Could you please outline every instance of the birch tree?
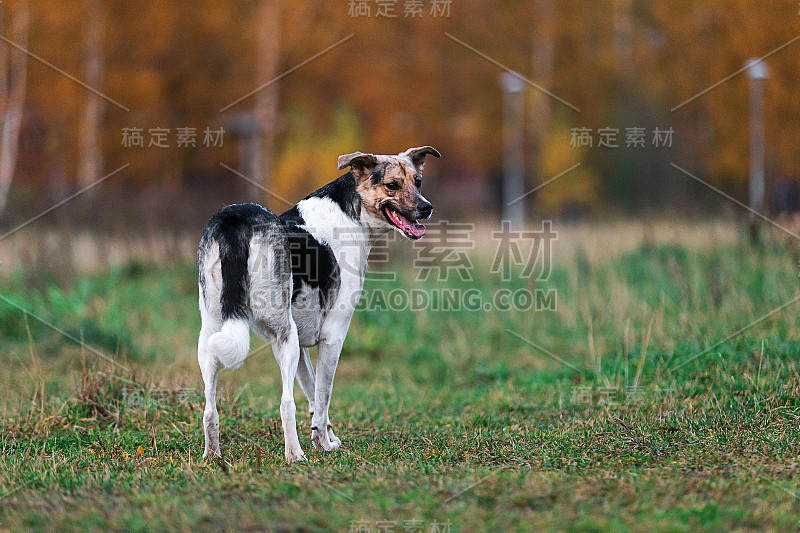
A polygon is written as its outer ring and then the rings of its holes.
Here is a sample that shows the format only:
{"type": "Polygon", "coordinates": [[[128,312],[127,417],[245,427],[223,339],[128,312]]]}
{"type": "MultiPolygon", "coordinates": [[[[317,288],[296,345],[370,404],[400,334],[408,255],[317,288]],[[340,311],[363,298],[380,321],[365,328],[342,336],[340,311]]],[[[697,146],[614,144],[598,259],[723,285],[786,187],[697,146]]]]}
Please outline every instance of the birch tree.
{"type": "MultiPolygon", "coordinates": [[[[103,160],[100,134],[103,108],[103,101],[101,97],[87,91],[85,105],[82,111],[80,131],[80,145],[78,182],[79,186],[85,187],[97,182],[101,176],[103,160]]],[[[83,43],[83,76],[87,85],[96,89],[101,85],[103,77],[102,36],[102,8],[100,0],[85,0],[86,25],[83,43]]],[[[87,194],[91,194],[95,191],[91,190],[87,194]]]]}
{"type": "MultiPolygon", "coordinates": [[[[2,113],[2,126],[0,126],[0,214],[5,210],[11,183],[14,175],[19,145],[19,139],[26,91],[27,57],[25,53],[8,43],[3,43],[0,47],[0,113],[2,113]]],[[[11,16],[9,32],[10,38],[19,48],[26,49],[30,16],[28,3],[23,1],[11,16]]],[[[5,33],[5,6],[0,6],[0,33],[5,33]]]]}

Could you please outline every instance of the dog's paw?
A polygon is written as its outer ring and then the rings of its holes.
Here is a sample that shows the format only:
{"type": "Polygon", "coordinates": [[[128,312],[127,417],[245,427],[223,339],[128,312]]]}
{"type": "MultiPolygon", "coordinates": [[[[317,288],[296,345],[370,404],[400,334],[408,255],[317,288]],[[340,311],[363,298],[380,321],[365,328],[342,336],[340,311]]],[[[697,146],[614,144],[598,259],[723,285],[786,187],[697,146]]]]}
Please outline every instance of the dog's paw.
{"type": "Polygon", "coordinates": [[[335,449],[337,449],[341,447],[342,443],[342,441],[335,435],[331,426],[328,426],[328,436],[331,442],[335,447],[335,449]]]}
{"type": "Polygon", "coordinates": [[[297,448],[287,447],[285,453],[287,462],[291,464],[292,463],[303,461],[306,461],[307,459],[301,447],[295,447],[297,448]]]}
{"type": "Polygon", "coordinates": [[[221,452],[219,448],[214,449],[213,452],[210,448],[206,448],[202,457],[203,461],[204,460],[209,457],[214,458],[220,458],[221,456],[221,452]]]}
{"type": "Polygon", "coordinates": [[[328,432],[320,432],[315,429],[312,430],[311,439],[315,450],[328,452],[338,450],[341,445],[341,441],[334,436],[335,441],[329,437],[328,432]]]}

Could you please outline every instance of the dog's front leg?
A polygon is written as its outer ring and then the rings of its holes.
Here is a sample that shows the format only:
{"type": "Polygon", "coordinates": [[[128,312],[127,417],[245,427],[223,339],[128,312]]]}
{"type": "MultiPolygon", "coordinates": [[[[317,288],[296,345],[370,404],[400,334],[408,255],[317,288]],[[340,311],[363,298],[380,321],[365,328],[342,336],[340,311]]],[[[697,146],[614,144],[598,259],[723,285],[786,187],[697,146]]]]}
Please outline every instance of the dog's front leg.
{"type": "Polygon", "coordinates": [[[342,347],[342,341],[333,342],[321,341],[319,345],[315,386],[314,414],[312,418],[312,442],[316,450],[332,451],[338,449],[341,445],[341,440],[335,436],[331,427],[328,411],[332,392],[334,377],[342,347]]]}

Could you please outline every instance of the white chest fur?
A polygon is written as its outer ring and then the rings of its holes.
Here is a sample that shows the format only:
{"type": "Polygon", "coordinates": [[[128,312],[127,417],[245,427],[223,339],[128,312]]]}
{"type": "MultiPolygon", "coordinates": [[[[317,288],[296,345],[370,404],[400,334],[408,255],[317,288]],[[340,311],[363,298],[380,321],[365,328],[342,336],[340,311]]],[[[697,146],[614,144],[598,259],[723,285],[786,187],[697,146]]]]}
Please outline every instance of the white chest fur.
{"type": "Polygon", "coordinates": [[[340,284],[336,299],[329,313],[320,326],[319,338],[334,342],[343,341],[355,308],[359,300],[363,286],[365,269],[372,242],[370,230],[346,215],[336,203],[327,198],[312,197],[298,202],[298,209],[305,222],[303,228],[321,243],[327,244],[331,249],[340,269],[340,284]]]}

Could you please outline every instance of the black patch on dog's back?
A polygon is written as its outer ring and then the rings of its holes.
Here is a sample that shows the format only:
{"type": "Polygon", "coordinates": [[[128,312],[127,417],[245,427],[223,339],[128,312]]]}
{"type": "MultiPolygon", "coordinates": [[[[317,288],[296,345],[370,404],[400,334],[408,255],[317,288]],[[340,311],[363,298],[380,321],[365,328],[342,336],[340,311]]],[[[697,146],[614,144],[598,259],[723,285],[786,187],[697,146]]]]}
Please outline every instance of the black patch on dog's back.
{"type": "MultiPolygon", "coordinates": [[[[278,217],[260,205],[250,203],[230,205],[220,210],[211,218],[204,231],[198,253],[198,261],[203,250],[207,249],[213,240],[218,242],[222,273],[221,312],[223,319],[240,318],[246,319],[248,315],[247,293],[249,281],[248,266],[250,243],[255,226],[278,222],[278,217]]],[[[201,284],[205,284],[205,279],[201,278],[201,284]]],[[[202,265],[199,264],[202,276],[202,265]]]]}
{"type": "Polygon", "coordinates": [[[340,268],[329,245],[320,242],[307,231],[301,227],[305,222],[296,205],[295,206],[278,217],[284,226],[288,241],[291,264],[293,284],[292,304],[296,301],[297,296],[304,285],[319,289],[319,303],[321,308],[325,308],[333,300],[340,281],[340,268]]]}
{"type": "Polygon", "coordinates": [[[301,215],[297,206],[297,204],[290,209],[283,213],[278,217],[285,226],[292,225],[300,226],[305,224],[305,221],[301,215]]]}
{"type": "Polygon", "coordinates": [[[360,220],[360,215],[361,201],[357,191],[357,182],[355,177],[352,172],[348,172],[335,180],[310,194],[305,198],[328,198],[338,205],[344,213],[354,220],[360,220]]]}
{"type": "Polygon", "coordinates": [[[322,309],[327,308],[335,296],[340,280],[340,270],[330,246],[325,243],[321,243],[308,232],[300,227],[292,225],[286,228],[291,264],[293,283],[292,304],[296,301],[298,295],[304,285],[319,290],[319,304],[322,309]]]}

